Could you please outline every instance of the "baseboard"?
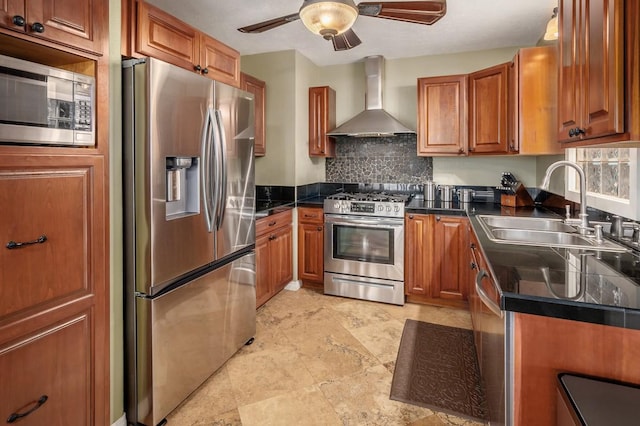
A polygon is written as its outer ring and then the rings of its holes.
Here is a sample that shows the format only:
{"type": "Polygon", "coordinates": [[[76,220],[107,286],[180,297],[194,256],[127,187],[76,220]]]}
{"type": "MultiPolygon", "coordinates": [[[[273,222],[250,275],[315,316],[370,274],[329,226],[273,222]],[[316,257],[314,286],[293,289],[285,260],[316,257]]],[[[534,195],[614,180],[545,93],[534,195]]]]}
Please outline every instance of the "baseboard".
{"type": "Polygon", "coordinates": [[[124,414],[111,425],[113,426],[127,426],[126,415],[127,414],[124,414]]]}
{"type": "Polygon", "coordinates": [[[294,291],[296,291],[300,289],[301,287],[301,282],[298,280],[294,280],[292,281],[284,287],[285,290],[294,291]]]}

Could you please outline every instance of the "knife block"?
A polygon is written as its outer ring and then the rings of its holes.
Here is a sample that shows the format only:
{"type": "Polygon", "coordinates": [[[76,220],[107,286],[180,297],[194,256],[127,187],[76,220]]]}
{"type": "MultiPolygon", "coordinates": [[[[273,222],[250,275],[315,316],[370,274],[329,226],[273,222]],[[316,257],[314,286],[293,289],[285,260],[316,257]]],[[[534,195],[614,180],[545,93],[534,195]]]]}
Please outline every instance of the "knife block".
{"type": "Polygon", "coordinates": [[[533,206],[534,202],[525,187],[522,183],[518,183],[513,190],[514,194],[501,194],[501,205],[509,207],[518,207],[533,206]]]}

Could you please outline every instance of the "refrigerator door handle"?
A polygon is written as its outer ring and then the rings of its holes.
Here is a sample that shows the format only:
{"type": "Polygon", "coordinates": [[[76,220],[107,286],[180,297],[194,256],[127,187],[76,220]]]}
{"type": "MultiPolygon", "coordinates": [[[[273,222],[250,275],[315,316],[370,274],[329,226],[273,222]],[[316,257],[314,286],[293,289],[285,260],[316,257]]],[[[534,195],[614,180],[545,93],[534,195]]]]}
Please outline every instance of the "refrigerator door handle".
{"type": "Polygon", "coordinates": [[[203,198],[204,211],[208,232],[213,232],[213,216],[214,210],[212,205],[211,186],[211,174],[210,170],[211,166],[211,144],[212,122],[211,109],[208,109],[205,119],[205,123],[202,134],[201,145],[201,158],[202,164],[200,169],[203,198]]]}
{"type": "Polygon", "coordinates": [[[219,131],[217,111],[210,107],[209,114],[212,128],[210,140],[212,142],[213,152],[213,158],[210,173],[214,180],[213,186],[212,229],[219,229],[220,227],[218,215],[221,199],[221,183],[222,179],[221,174],[222,169],[220,164],[221,158],[221,151],[219,138],[219,131]]]}
{"type": "Polygon", "coordinates": [[[226,209],[227,197],[227,185],[226,144],[226,138],[224,130],[224,124],[221,112],[219,110],[215,110],[215,116],[217,135],[217,141],[219,148],[218,154],[219,178],[218,183],[219,181],[218,207],[216,215],[216,226],[218,230],[222,227],[226,209]]]}

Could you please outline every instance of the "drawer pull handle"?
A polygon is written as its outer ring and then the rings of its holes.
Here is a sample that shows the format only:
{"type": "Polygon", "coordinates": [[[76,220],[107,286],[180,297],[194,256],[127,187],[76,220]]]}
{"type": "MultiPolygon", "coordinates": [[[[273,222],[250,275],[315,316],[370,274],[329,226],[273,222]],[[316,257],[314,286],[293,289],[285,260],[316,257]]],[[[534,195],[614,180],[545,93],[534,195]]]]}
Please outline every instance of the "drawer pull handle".
{"type": "Polygon", "coordinates": [[[33,412],[41,407],[48,399],[48,395],[43,395],[36,401],[32,401],[20,409],[23,409],[32,404],[36,404],[32,408],[27,411],[23,413],[15,412],[10,415],[7,419],[6,423],[13,423],[18,420],[27,416],[33,412]]]}
{"type": "Polygon", "coordinates": [[[269,223],[268,226],[270,226],[270,227],[275,225],[277,222],[278,221],[273,221],[269,223]]]}
{"type": "Polygon", "coordinates": [[[47,237],[43,234],[35,240],[26,242],[20,242],[10,241],[6,244],[6,248],[9,249],[13,249],[20,248],[24,246],[32,245],[37,244],[41,244],[47,241],[47,237]]]}

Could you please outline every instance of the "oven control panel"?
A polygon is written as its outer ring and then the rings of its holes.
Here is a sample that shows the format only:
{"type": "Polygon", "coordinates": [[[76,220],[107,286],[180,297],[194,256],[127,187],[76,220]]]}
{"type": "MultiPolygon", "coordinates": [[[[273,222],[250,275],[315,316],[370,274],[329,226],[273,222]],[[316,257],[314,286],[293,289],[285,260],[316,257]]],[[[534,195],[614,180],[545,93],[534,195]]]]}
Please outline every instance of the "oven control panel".
{"type": "Polygon", "coordinates": [[[372,202],[362,201],[340,200],[330,200],[328,199],[324,201],[324,212],[334,214],[350,214],[383,217],[404,217],[404,203],[396,202],[372,202]]]}

